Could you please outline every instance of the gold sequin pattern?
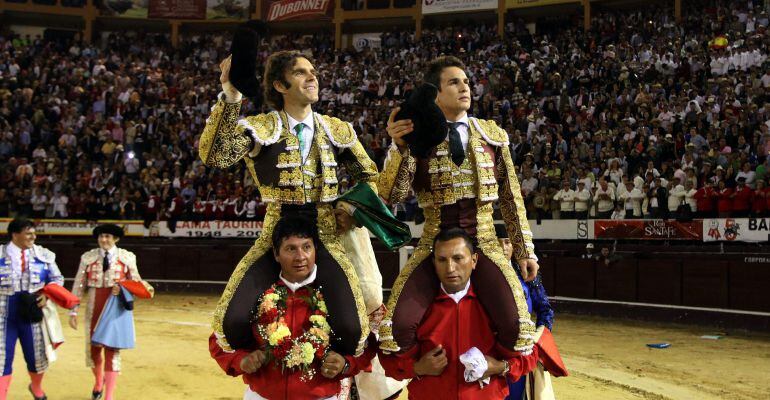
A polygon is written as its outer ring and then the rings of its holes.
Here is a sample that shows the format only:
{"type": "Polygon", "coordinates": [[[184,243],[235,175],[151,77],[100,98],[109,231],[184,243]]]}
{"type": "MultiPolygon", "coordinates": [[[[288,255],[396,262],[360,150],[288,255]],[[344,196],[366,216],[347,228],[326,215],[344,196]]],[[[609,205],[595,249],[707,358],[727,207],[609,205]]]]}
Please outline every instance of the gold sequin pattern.
{"type": "MultiPolygon", "coordinates": [[[[519,280],[509,260],[506,259],[501,247],[493,234],[494,240],[479,240],[479,247],[485,255],[497,265],[500,269],[511,289],[516,303],[517,320],[519,321],[519,328],[518,339],[513,347],[520,351],[527,351],[531,349],[534,344],[533,337],[535,326],[529,319],[531,318],[528,310],[525,296],[519,280]]],[[[485,224],[492,224],[491,213],[489,213],[490,219],[485,224]]]]}
{"type": "Polygon", "coordinates": [[[410,175],[405,162],[410,157],[408,149],[403,156],[397,148],[390,147],[386,160],[377,182],[378,191],[384,200],[391,204],[396,204],[404,201],[406,194],[405,192],[401,198],[403,187],[406,186],[407,192],[411,183],[414,171],[410,175]]]}
{"type": "Polygon", "coordinates": [[[262,230],[259,237],[240,261],[233,272],[226,286],[213,314],[212,323],[212,328],[218,338],[218,343],[223,350],[228,352],[233,350],[224,335],[222,326],[225,314],[232,298],[235,292],[248,269],[252,265],[272,247],[271,241],[273,229],[280,217],[280,205],[276,203],[270,203],[267,208],[262,230]]]}
{"type": "Polygon", "coordinates": [[[236,129],[240,111],[240,103],[228,103],[218,100],[211,113],[199,141],[199,154],[203,162],[208,166],[225,169],[231,166],[239,161],[252,148],[252,139],[240,129],[236,129]]]}
{"type": "Polygon", "coordinates": [[[501,175],[504,179],[500,192],[499,206],[514,248],[514,258],[517,260],[524,258],[530,258],[534,257],[534,246],[530,228],[527,217],[523,199],[521,195],[521,190],[510,153],[509,147],[503,146],[501,150],[497,164],[501,167],[501,175]]]}
{"type": "Polygon", "coordinates": [[[430,207],[424,210],[426,220],[424,225],[423,234],[414,252],[409,258],[406,264],[399,274],[391,289],[391,293],[386,306],[387,310],[386,314],[380,327],[380,348],[387,353],[396,352],[400,350],[392,335],[392,322],[393,314],[404,285],[406,281],[412,273],[423,261],[429,257],[432,251],[433,240],[440,230],[440,209],[430,207]]]}
{"type": "Polygon", "coordinates": [[[358,347],[356,351],[357,356],[363,353],[364,347],[369,331],[369,321],[363,296],[355,269],[348,258],[346,257],[344,248],[336,232],[337,227],[333,209],[330,204],[320,204],[318,207],[318,230],[319,238],[331,255],[338,263],[347,277],[350,286],[352,290],[355,301],[361,329],[361,336],[358,347]]]}

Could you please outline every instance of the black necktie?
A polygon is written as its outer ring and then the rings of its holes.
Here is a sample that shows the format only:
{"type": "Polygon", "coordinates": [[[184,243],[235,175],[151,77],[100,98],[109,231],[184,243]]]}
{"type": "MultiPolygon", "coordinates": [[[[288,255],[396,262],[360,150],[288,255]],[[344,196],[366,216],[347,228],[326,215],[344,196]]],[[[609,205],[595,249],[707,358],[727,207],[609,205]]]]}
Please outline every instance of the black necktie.
{"type": "Polygon", "coordinates": [[[107,271],[109,268],[109,264],[108,255],[106,252],[103,258],[103,271],[107,271]]]}
{"type": "Polygon", "coordinates": [[[455,122],[453,123],[449,123],[450,128],[449,131],[449,147],[452,160],[458,167],[464,162],[465,154],[459,132],[457,128],[464,124],[460,122],[455,122]]]}

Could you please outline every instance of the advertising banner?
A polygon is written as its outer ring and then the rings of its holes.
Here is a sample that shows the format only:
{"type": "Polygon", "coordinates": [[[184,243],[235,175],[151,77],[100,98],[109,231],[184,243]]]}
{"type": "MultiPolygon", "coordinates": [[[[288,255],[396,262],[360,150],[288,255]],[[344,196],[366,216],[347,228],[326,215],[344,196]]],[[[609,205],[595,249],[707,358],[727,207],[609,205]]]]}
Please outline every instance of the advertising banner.
{"type": "Polygon", "coordinates": [[[207,238],[257,238],[262,230],[262,221],[223,221],[177,222],[174,232],[172,232],[167,221],[160,221],[152,225],[147,233],[149,237],[157,236],[162,237],[207,238]]]}
{"type": "Polygon", "coordinates": [[[205,19],[206,15],[207,5],[206,0],[149,0],[148,14],[149,18],[176,19],[205,19]]]}
{"type": "MultiPolygon", "coordinates": [[[[145,229],[141,221],[130,221],[108,220],[97,222],[82,220],[38,219],[34,220],[35,226],[35,231],[38,236],[91,236],[94,228],[98,225],[104,223],[113,223],[122,227],[126,236],[140,237],[145,236],[145,229]]],[[[7,228],[12,219],[8,218],[0,218],[0,234],[7,235],[7,228]]]]}
{"type": "Polygon", "coordinates": [[[449,13],[463,11],[495,10],[498,6],[498,0],[422,0],[422,14],[428,14],[449,13]]]}
{"type": "Polygon", "coordinates": [[[249,18],[249,10],[250,0],[206,0],[206,19],[212,20],[219,19],[226,19],[245,20],[249,18]]]}
{"type": "Polygon", "coordinates": [[[324,19],[331,19],[333,16],[333,2],[330,0],[280,0],[278,1],[263,1],[263,15],[266,21],[270,22],[292,20],[324,19]]]}
{"type": "Polygon", "coordinates": [[[702,221],[698,220],[697,221],[685,222],[662,220],[594,220],[594,233],[596,239],[629,239],[652,240],[695,240],[700,241],[702,238],[702,221]]]}
{"type": "Polygon", "coordinates": [[[563,4],[574,3],[581,3],[581,0],[506,0],[506,7],[510,9],[511,8],[520,8],[539,7],[543,6],[563,4]]]}
{"type": "Polygon", "coordinates": [[[704,242],[724,241],[731,242],[767,242],[770,235],[770,218],[739,218],[735,219],[729,218],[724,219],[707,219],[703,221],[703,230],[702,234],[704,242]]]}

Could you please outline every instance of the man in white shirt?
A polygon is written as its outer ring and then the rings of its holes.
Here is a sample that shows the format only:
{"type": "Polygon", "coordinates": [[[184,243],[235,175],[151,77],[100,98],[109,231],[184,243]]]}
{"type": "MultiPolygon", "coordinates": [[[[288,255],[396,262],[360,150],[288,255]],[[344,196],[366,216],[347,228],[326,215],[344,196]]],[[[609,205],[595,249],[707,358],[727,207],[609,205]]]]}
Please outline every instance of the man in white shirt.
{"type": "Polygon", "coordinates": [[[560,190],[554,195],[553,200],[559,201],[560,207],[560,219],[575,219],[575,192],[571,189],[569,181],[564,181],[562,189],[560,190]]]}
{"type": "Polygon", "coordinates": [[[620,200],[624,202],[624,207],[626,214],[626,219],[637,219],[642,217],[641,203],[644,198],[644,195],[641,190],[634,187],[632,183],[627,181],[625,185],[625,190],[619,197],[620,200]]]}
{"type": "Polygon", "coordinates": [[[693,214],[697,212],[697,199],[694,197],[697,191],[694,187],[692,181],[688,180],[685,180],[684,189],[685,187],[685,201],[687,205],[689,205],[691,213],[693,214]]]}
{"type": "Polygon", "coordinates": [[[579,179],[577,183],[578,188],[575,192],[574,201],[575,219],[588,219],[588,215],[589,203],[592,197],[590,192],[585,186],[585,181],[579,179]]]}
{"type": "Polygon", "coordinates": [[[608,183],[604,177],[599,178],[599,184],[594,195],[593,200],[597,206],[596,219],[609,219],[614,211],[616,195],[614,190],[608,183]]]}
{"type": "Polygon", "coordinates": [[[668,204],[667,204],[670,216],[676,218],[679,206],[683,204],[686,193],[687,193],[683,185],[681,185],[678,177],[674,177],[672,181],[669,183],[668,190],[668,204]]]}
{"type": "Polygon", "coordinates": [[[68,202],[68,197],[61,192],[57,192],[51,200],[51,204],[53,209],[53,218],[67,218],[68,216],[67,206],[68,202]]]}
{"type": "Polygon", "coordinates": [[[534,177],[531,169],[524,170],[524,178],[521,182],[522,193],[525,200],[530,194],[534,193],[537,188],[539,183],[538,179],[534,177]]]}

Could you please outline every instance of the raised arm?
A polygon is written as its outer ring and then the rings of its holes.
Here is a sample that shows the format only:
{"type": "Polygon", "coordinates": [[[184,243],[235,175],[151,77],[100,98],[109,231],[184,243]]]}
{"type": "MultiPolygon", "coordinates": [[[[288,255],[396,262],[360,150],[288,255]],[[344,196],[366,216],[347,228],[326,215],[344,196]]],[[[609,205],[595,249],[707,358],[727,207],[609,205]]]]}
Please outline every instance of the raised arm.
{"type": "Polygon", "coordinates": [[[388,121],[387,128],[388,135],[392,138],[393,142],[388,151],[384,165],[377,184],[380,196],[389,204],[396,204],[405,200],[409,192],[414,176],[416,168],[416,160],[410,153],[403,136],[413,131],[413,125],[410,120],[404,120],[394,121],[395,116],[399,109],[395,108],[391,113],[388,121]]]}
{"type": "Polygon", "coordinates": [[[223,89],[218,98],[216,104],[212,107],[211,112],[199,141],[199,154],[202,161],[208,166],[220,168],[227,168],[239,161],[243,156],[251,151],[253,147],[253,139],[241,129],[237,129],[241,105],[241,95],[229,82],[230,59],[229,57],[220,64],[222,72],[220,78],[223,89]]]}

